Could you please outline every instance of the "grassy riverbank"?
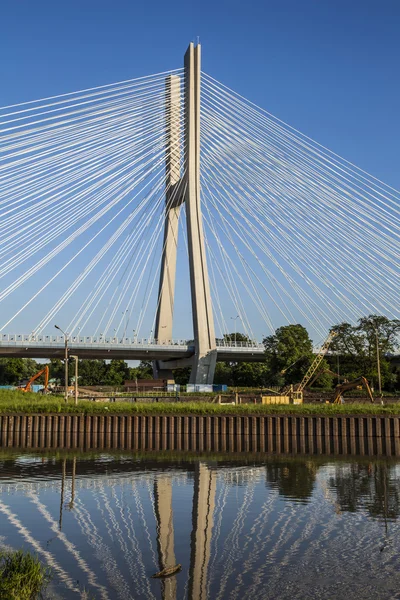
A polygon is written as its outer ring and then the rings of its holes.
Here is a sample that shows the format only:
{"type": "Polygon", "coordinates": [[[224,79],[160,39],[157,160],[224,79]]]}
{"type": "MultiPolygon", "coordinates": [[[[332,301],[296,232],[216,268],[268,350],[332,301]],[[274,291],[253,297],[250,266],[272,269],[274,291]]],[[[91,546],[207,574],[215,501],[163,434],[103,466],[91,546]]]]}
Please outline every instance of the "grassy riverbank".
{"type": "Polygon", "coordinates": [[[0,551],[0,598],[10,600],[33,600],[41,597],[51,578],[50,570],[41,564],[38,558],[28,552],[18,551],[0,551]]]}
{"type": "Polygon", "coordinates": [[[76,407],[72,399],[67,403],[60,397],[44,397],[37,394],[14,391],[0,390],[0,414],[21,413],[25,414],[52,413],[79,414],[122,414],[165,415],[169,414],[180,415],[243,415],[274,414],[315,415],[344,415],[348,414],[385,415],[400,415],[400,404],[395,404],[383,406],[379,403],[373,404],[361,404],[355,403],[342,405],[324,404],[278,405],[245,404],[241,405],[221,405],[204,402],[198,403],[182,401],[178,402],[134,403],[123,402],[109,403],[85,401],[80,401],[76,407]]]}

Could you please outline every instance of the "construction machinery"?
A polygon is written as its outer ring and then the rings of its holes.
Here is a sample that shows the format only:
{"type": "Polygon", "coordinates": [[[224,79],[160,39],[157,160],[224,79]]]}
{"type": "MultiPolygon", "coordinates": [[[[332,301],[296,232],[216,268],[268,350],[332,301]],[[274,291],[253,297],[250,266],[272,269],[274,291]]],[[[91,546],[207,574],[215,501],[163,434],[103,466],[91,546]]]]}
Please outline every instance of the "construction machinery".
{"type": "Polygon", "coordinates": [[[44,375],[44,387],[43,389],[45,393],[46,393],[48,389],[49,375],[49,368],[47,364],[45,367],[30,378],[26,385],[19,388],[18,389],[23,392],[27,392],[31,391],[31,387],[32,383],[42,375],[44,375]]]}
{"type": "MultiPolygon", "coordinates": [[[[270,396],[262,396],[262,404],[303,404],[303,390],[308,384],[316,379],[315,375],[333,339],[337,334],[334,332],[330,332],[303,378],[299,384],[292,385],[284,387],[279,393],[278,395],[270,396]]],[[[321,375],[320,371],[317,375],[321,375]]]]}
{"type": "Polygon", "coordinates": [[[344,402],[342,395],[347,391],[354,389],[360,389],[364,388],[370,401],[371,401],[373,404],[374,400],[370,386],[368,380],[362,376],[350,382],[345,382],[341,384],[336,386],[335,390],[335,394],[334,398],[333,403],[339,404],[344,402]]]}

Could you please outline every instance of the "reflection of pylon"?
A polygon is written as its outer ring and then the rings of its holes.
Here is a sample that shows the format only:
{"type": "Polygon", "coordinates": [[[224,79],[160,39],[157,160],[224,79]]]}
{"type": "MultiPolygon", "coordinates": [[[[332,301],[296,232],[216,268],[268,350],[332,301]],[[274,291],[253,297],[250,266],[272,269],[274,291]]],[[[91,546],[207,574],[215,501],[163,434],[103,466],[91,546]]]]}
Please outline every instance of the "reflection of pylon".
{"type": "MultiPolygon", "coordinates": [[[[171,478],[163,477],[155,478],[154,488],[155,504],[155,512],[157,520],[157,541],[160,571],[166,568],[175,566],[176,562],[174,548],[174,532],[173,521],[172,498],[172,489],[171,478]]],[[[170,577],[162,580],[162,596],[163,600],[176,600],[177,594],[177,585],[175,577],[170,577]]]]}
{"type": "Polygon", "coordinates": [[[195,470],[194,489],[192,521],[193,526],[191,544],[191,560],[189,590],[189,596],[190,600],[206,600],[207,596],[207,589],[208,569],[210,558],[211,542],[215,504],[216,482],[216,477],[215,472],[209,469],[203,463],[197,463],[195,470]]]}

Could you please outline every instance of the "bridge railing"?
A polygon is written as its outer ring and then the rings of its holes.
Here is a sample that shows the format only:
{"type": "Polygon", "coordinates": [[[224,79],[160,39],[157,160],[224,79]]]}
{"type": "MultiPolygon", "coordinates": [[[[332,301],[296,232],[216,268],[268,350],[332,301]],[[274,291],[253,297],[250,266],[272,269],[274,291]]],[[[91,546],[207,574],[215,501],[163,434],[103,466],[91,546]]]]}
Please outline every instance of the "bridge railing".
{"type": "MultiPolygon", "coordinates": [[[[190,347],[194,346],[194,340],[157,340],[153,338],[133,338],[114,336],[115,337],[93,336],[79,336],[71,335],[67,337],[69,344],[109,346],[108,345],[118,346],[122,345],[127,346],[157,346],[174,347],[178,346],[183,347],[190,347]]],[[[64,344],[65,340],[64,336],[57,335],[13,334],[0,334],[0,344],[4,344],[21,345],[25,344],[42,345],[56,345],[64,344]]],[[[219,348],[234,349],[238,348],[259,349],[263,349],[263,344],[253,341],[236,341],[216,339],[216,346],[219,348]]]]}
{"type": "Polygon", "coordinates": [[[265,349],[263,344],[253,340],[247,341],[236,341],[216,339],[216,343],[217,347],[236,348],[246,348],[261,349],[265,349]]]}
{"type": "MultiPolygon", "coordinates": [[[[165,340],[159,341],[152,338],[138,338],[91,336],[76,336],[72,335],[68,337],[68,343],[74,344],[119,345],[172,346],[190,346],[186,340],[165,340]]],[[[65,340],[64,336],[52,335],[12,334],[0,334],[0,343],[31,344],[64,344],[65,340]]]]}

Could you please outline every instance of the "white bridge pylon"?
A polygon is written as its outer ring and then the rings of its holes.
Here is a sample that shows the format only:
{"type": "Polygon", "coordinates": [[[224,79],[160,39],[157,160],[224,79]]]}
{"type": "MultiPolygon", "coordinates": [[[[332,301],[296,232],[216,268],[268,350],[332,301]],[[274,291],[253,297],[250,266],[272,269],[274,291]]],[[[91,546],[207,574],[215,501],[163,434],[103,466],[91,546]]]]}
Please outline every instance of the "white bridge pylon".
{"type": "Polygon", "coordinates": [[[167,185],[163,252],[161,268],[155,332],[156,339],[161,342],[172,338],[172,332],[174,301],[179,219],[181,204],[185,201],[186,209],[191,296],[195,352],[192,358],[175,361],[154,361],[154,375],[158,378],[172,378],[172,368],[191,365],[190,383],[209,384],[213,382],[217,355],[211,297],[204,238],[200,193],[200,92],[201,70],[201,46],[191,43],[185,55],[184,64],[184,116],[183,144],[180,139],[181,91],[181,78],[176,75],[167,76],[166,85],[166,108],[167,130],[166,165],[167,185]],[[180,147],[185,149],[182,165],[180,147]]]}

